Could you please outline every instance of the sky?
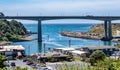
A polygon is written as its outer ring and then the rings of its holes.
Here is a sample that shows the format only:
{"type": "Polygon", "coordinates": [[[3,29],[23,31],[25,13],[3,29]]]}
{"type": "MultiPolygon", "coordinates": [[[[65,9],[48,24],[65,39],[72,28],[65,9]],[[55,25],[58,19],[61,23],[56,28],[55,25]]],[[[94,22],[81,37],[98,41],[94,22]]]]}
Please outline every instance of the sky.
{"type": "MultiPolygon", "coordinates": [[[[101,16],[119,16],[120,14],[120,0],[0,0],[0,11],[4,13],[5,15],[10,16],[17,16],[15,15],[22,16],[73,16],[71,15],[78,16],[84,16],[88,15],[101,16]]],[[[68,22],[68,23],[72,22],[76,23],[83,22],[92,22],[90,23],[94,22],[97,23],[97,21],[83,20],[51,20],[49,21],[44,21],[44,23],[51,23],[56,22],[54,23],[60,22],[58,23],[68,22]]],[[[28,23],[34,23],[34,21],[23,21],[21,22],[28,23]]]]}

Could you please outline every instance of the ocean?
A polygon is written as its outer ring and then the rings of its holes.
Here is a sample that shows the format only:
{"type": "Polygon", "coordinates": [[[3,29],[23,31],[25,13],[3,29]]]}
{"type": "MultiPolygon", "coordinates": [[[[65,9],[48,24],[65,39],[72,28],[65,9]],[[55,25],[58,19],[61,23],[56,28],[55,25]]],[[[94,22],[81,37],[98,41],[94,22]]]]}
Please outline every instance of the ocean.
{"type": "MultiPolygon", "coordinates": [[[[23,48],[24,46],[26,50],[25,53],[28,54],[32,54],[36,53],[43,52],[44,48],[43,48],[45,44],[45,51],[48,51],[48,47],[49,48],[53,49],[54,48],[69,47],[69,40],[71,40],[71,45],[70,47],[78,48],[82,47],[95,46],[101,46],[99,47],[106,46],[112,46],[116,43],[114,42],[106,42],[98,40],[92,40],[77,38],[65,37],[60,35],[59,33],[64,30],[67,31],[71,31],[76,32],[77,30],[77,32],[81,31],[82,32],[86,32],[91,29],[91,27],[95,24],[42,24],[42,38],[43,42],[42,43],[38,43],[38,41],[36,40],[31,41],[17,42],[12,43],[15,45],[23,45],[23,48]]],[[[24,24],[24,25],[27,29],[28,30],[32,31],[33,32],[37,32],[37,24],[24,24]]],[[[37,38],[37,34],[33,34],[33,35],[30,36],[36,38],[37,38]]]]}

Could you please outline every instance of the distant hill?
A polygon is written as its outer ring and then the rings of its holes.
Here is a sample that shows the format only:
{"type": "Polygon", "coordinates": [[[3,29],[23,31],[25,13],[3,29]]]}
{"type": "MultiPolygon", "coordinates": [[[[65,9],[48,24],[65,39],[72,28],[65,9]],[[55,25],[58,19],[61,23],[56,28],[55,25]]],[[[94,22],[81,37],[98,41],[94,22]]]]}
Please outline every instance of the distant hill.
{"type": "MultiPolygon", "coordinates": [[[[96,24],[98,25],[94,25],[88,32],[89,33],[102,34],[104,34],[104,28],[103,24],[96,24]]],[[[116,36],[116,30],[119,30],[120,32],[120,24],[118,23],[113,23],[112,26],[112,35],[116,36]]]]}
{"type": "Polygon", "coordinates": [[[22,23],[15,20],[8,21],[6,20],[0,20],[0,41],[18,41],[20,39],[25,37],[26,34],[27,36],[27,31],[25,27],[24,27],[22,23]]]}

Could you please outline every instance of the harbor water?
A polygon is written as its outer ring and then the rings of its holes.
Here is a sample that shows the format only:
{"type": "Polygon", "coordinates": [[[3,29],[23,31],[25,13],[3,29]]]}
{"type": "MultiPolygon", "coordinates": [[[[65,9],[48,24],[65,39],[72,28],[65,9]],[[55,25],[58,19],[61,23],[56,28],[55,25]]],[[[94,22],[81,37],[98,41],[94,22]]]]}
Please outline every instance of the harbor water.
{"type": "MultiPolygon", "coordinates": [[[[82,47],[95,46],[101,46],[99,47],[106,46],[110,46],[114,45],[114,42],[106,42],[98,40],[90,40],[86,39],[76,38],[65,37],[60,35],[60,32],[65,30],[66,31],[70,31],[77,32],[75,31],[80,32],[78,31],[82,32],[86,32],[91,29],[91,27],[95,24],[76,24],[72,23],[74,24],[42,24],[42,38],[43,42],[41,43],[36,40],[31,41],[17,42],[12,43],[15,45],[23,45],[25,48],[26,49],[25,53],[27,54],[31,54],[36,53],[43,52],[44,48],[43,48],[45,45],[45,51],[48,51],[48,48],[54,49],[52,48],[68,47],[69,45],[69,40],[71,40],[71,44],[70,44],[71,46],[70,47],[78,48],[82,47]]],[[[28,30],[32,31],[33,32],[37,32],[37,28],[38,28],[37,24],[24,24],[24,25],[27,29],[28,30]]],[[[36,38],[37,38],[37,34],[33,34],[33,35],[30,36],[36,38]]]]}

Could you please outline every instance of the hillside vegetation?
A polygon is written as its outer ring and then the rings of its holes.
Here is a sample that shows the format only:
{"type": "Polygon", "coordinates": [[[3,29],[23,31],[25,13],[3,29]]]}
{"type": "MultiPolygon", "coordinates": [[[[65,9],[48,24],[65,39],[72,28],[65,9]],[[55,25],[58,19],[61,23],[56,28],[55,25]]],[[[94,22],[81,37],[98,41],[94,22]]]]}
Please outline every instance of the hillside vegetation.
{"type": "MultiPolygon", "coordinates": [[[[103,24],[96,24],[98,25],[94,25],[89,32],[90,33],[103,34],[104,34],[104,28],[103,24]]],[[[120,24],[119,23],[116,23],[112,24],[112,33],[115,37],[116,35],[116,30],[119,30],[120,32],[120,24]]]]}
{"type": "Polygon", "coordinates": [[[15,20],[8,21],[6,20],[0,20],[0,41],[17,41],[21,38],[24,38],[27,33],[27,31],[25,27],[24,27],[22,23],[15,20]]]}

